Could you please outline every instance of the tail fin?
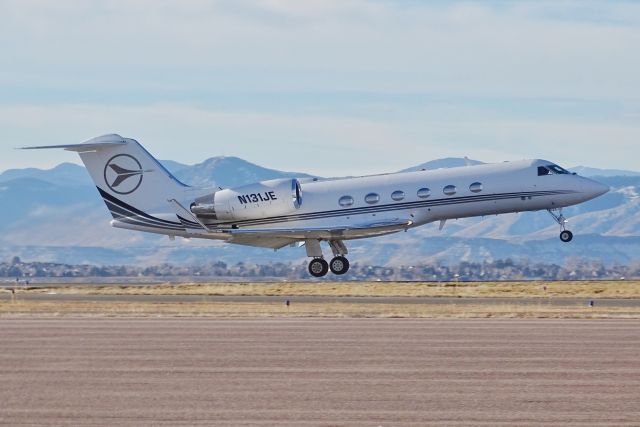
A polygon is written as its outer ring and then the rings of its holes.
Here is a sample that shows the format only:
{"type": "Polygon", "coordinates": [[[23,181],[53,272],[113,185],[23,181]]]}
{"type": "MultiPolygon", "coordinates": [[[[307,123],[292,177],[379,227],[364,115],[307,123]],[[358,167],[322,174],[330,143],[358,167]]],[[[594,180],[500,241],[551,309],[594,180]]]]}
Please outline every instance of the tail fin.
{"type": "Polygon", "coordinates": [[[152,212],[162,212],[167,210],[168,199],[181,199],[187,186],[179,181],[168,171],[134,139],[124,138],[116,134],[110,134],[94,138],[80,144],[39,147],[25,147],[29,149],[50,148],[62,148],[66,150],[78,152],[90,175],[112,214],[116,218],[128,215],[123,212],[123,208],[132,212],[148,214],[152,212]]]}

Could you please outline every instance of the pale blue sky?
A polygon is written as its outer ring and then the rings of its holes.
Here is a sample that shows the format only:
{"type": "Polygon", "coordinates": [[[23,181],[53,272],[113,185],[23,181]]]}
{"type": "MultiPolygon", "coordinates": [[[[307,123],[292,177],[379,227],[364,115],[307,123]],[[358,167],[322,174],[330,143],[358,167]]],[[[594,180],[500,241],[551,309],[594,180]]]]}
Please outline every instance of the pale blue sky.
{"type": "Polygon", "coordinates": [[[392,171],[440,157],[464,155],[486,161],[541,157],[569,166],[581,164],[597,167],[640,170],[640,2],[572,1],[490,2],[322,0],[214,1],[57,1],[0,0],[0,170],[16,167],[49,167],[78,158],[67,152],[24,152],[12,150],[12,146],[72,143],[112,131],[137,139],[159,158],[193,164],[213,155],[234,155],[268,167],[327,175],[341,175],[392,171]]]}

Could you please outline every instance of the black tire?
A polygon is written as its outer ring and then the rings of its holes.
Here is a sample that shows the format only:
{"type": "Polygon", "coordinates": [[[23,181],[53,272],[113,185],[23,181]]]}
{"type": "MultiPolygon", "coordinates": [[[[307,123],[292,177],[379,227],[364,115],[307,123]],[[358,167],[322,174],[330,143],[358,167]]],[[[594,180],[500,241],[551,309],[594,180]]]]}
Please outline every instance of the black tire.
{"type": "Polygon", "coordinates": [[[573,235],[572,232],[568,230],[565,230],[560,233],[560,240],[563,242],[569,242],[573,239],[573,235]]]}
{"type": "Polygon", "coordinates": [[[346,273],[349,269],[349,260],[342,256],[336,256],[330,261],[329,266],[332,272],[337,275],[341,275],[346,273]]]}
{"type": "Polygon", "coordinates": [[[310,261],[308,268],[310,274],[315,277],[323,277],[328,273],[329,269],[329,265],[323,258],[317,258],[310,261]]]}

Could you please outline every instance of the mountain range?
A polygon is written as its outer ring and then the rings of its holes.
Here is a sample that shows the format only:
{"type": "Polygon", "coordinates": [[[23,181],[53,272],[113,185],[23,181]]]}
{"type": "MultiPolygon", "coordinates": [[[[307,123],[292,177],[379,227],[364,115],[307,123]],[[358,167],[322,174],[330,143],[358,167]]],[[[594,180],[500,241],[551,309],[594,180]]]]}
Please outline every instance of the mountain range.
{"type": "MultiPolygon", "coordinates": [[[[46,261],[70,263],[151,265],[165,262],[178,263],[195,263],[221,260],[232,264],[242,261],[262,263],[286,259],[296,262],[306,262],[304,250],[289,247],[275,253],[268,250],[225,244],[216,241],[177,239],[172,242],[165,237],[116,229],[109,227],[110,217],[84,167],[71,163],[63,163],[49,170],[31,168],[7,170],[0,174],[0,260],[18,256],[27,261],[46,261]]],[[[371,239],[348,242],[352,261],[377,265],[416,265],[428,263],[449,263],[516,258],[539,262],[562,264],[573,258],[599,259],[609,263],[631,264],[638,261],[640,249],[640,172],[608,170],[579,166],[571,169],[585,176],[592,176],[611,187],[611,191],[600,198],[565,210],[576,239],[569,244],[562,244],[557,237],[558,227],[546,212],[524,213],[449,221],[442,231],[432,223],[404,233],[371,239]]],[[[235,157],[213,157],[192,166],[170,161],[162,162],[179,180],[191,185],[233,187],[262,180],[286,177],[307,178],[313,176],[300,172],[289,172],[266,168],[235,157]]],[[[403,170],[434,169],[482,163],[476,160],[448,158],[423,163],[403,170]]]]}

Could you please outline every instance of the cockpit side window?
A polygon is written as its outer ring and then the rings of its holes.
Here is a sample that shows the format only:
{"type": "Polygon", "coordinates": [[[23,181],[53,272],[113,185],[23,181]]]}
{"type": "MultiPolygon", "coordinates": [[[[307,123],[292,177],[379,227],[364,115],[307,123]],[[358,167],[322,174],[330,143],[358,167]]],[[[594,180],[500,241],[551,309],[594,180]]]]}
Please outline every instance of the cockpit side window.
{"type": "Polygon", "coordinates": [[[538,176],[551,175],[551,171],[545,167],[543,166],[539,166],[538,169],[538,176]]]}

